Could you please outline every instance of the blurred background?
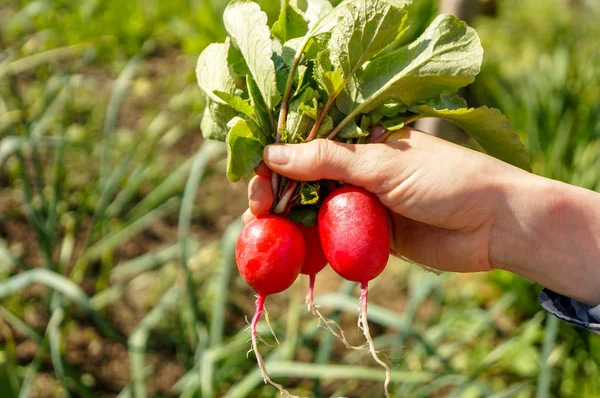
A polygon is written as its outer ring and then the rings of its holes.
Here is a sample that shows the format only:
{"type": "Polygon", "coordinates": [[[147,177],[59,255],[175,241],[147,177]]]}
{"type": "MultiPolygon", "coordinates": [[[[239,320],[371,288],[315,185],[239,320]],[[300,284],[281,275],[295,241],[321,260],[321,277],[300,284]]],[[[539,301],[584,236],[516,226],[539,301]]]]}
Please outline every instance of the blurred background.
{"type": "MultiPolygon", "coordinates": [[[[223,146],[203,141],[199,128],[204,102],[194,76],[195,58],[208,43],[225,39],[221,19],[226,0],[1,0],[0,5],[0,397],[275,397],[275,390],[263,384],[251,354],[246,320],[253,312],[254,294],[238,276],[233,259],[234,245],[246,205],[246,184],[226,181],[223,146]]],[[[369,315],[375,342],[393,360],[393,390],[396,397],[600,397],[600,337],[547,315],[538,304],[539,286],[503,271],[474,275],[435,275],[394,259],[383,276],[372,282],[369,315]]],[[[486,53],[483,71],[466,93],[472,105],[484,104],[499,107],[510,119],[530,151],[534,172],[600,192],[600,2],[593,0],[472,0],[464,16],[479,32],[486,53]]],[[[268,298],[270,318],[281,345],[272,338],[264,323],[259,328],[267,344],[260,346],[272,376],[299,395],[322,397],[379,397],[383,373],[367,354],[347,351],[315,322],[303,303],[308,281],[302,276],[289,292],[268,298]]],[[[316,296],[323,312],[341,322],[352,344],[364,341],[356,326],[358,298],[356,285],[343,283],[330,269],[317,279],[316,296]]],[[[416,36],[438,12],[437,0],[417,0],[412,10],[421,14],[423,25],[411,28],[416,36]]],[[[273,22],[279,10],[278,1],[259,1],[273,22]]]]}

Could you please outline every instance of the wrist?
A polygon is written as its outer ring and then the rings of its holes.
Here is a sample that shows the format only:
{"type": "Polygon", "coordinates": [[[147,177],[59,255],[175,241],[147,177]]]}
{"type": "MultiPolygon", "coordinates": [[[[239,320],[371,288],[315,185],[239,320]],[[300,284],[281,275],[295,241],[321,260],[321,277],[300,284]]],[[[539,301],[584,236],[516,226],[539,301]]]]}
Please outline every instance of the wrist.
{"type": "Polygon", "coordinates": [[[590,305],[600,305],[600,212],[600,195],[590,191],[527,173],[521,173],[505,185],[505,203],[501,206],[490,236],[490,262],[492,267],[506,270],[528,278],[550,289],[590,305]]]}

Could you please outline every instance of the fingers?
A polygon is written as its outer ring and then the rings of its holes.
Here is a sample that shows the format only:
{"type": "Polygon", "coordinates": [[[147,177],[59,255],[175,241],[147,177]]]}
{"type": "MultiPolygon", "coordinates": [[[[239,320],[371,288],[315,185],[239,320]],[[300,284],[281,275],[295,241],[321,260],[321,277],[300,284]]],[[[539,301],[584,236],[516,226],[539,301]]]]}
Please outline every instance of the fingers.
{"type": "Polygon", "coordinates": [[[269,212],[273,204],[273,197],[271,189],[271,181],[269,177],[257,175],[250,182],[248,188],[248,193],[249,209],[252,214],[256,216],[260,216],[269,212]]]}
{"type": "Polygon", "coordinates": [[[255,171],[256,175],[263,177],[270,178],[272,173],[272,172],[263,161],[261,161],[254,171],[255,171]]]}
{"type": "Polygon", "coordinates": [[[377,159],[381,149],[378,145],[362,145],[346,144],[329,140],[319,139],[308,143],[291,145],[287,144],[270,145],[265,148],[263,158],[267,166],[274,171],[289,178],[302,181],[312,181],[322,179],[338,180],[356,185],[363,186],[372,180],[373,170],[378,168],[377,159]]]}
{"type": "Polygon", "coordinates": [[[243,214],[242,217],[242,221],[244,225],[257,217],[249,210],[251,209],[247,209],[243,214]]]}

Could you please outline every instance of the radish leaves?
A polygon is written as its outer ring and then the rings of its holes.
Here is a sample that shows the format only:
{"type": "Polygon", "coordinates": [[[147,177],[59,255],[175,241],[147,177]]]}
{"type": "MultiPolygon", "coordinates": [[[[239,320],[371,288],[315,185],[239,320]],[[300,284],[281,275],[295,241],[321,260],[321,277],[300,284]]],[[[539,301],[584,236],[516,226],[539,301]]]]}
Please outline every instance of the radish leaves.
{"type": "Polygon", "coordinates": [[[264,100],[270,111],[279,103],[281,96],[277,89],[275,71],[275,67],[271,58],[273,54],[270,30],[267,25],[267,17],[257,4],[246,0],[233,0],[224,11],[224,25],[233,42],[240,50],[252,75],[256,82],[264,100]]]}
{"type": "Polygon", "coordinates": [[[488,154],[523,169],[530,170],[529,159],[528,155],[518,136],[514,131],[511,122],[498,110],[484,106],[477,108],[467,108],[463,99],[459,97],[452,97],[455,103],[464,103],[464,107],[456,108],[447,100],[437,104],[433,103],[417,106],[417,112],[426,117],[434,117],[449,120],[469,133],[488,154]]]}
{"type": "Polygon", "coordinates": [[[528,155],[511,125],[498,110],[487,108],[468,108],[463,98],[448,96],[474,81],[482,62],[483,50],[476,32],[454,16],[440,15],[411,43],[403,45],[414,32],[409,26],[425,24],[412,0],[345,0],[334,9],[327,0],[308,0],[306,11],[300,10],[295,0],[283,0],[281,13],[271,29],[267,26],[267,17],[257,4],[247,0],[233,0],[224,11],[224,24],[230,36],[225,43],[209,45],[199,57],[197,69],[198,84],[208,100],[201,127],[206,138],[227,141],[229,151],[228,178],[233,181],[250,176],[262,157],[263,147],[279,138],[281,142],[298,143],[315,138],[326,138],[355,143],[368,143],[371,126],[379,124],[390,130],[396,130],[420,117],[437,117],[452,121],[470,134],[488,154],[528,170],[528,155]]]}

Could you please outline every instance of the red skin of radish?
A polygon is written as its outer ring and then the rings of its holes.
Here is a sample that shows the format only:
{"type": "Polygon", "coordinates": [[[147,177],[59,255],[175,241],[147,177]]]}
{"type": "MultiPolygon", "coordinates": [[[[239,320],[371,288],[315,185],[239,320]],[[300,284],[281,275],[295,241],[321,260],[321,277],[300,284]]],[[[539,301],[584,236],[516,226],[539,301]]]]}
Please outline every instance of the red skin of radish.
{"type": "Polygon", "coordinates": [[[266,215],[254,219],[244,226],[237,241],[236,248],[236,260],[238,269],[242,277],[256,292],[259,296],[264,298],[269,295],[281,292],[289,288],[298,276],[303,265],[306,254],[306,245],[300,229],[290,220],[276,215],[266,215]]]}
{"type": "Polygon", "coordinates": [[[264,309],[265,297],[284,291],[291,286],[299,274],[304,262],[306,254],[306,246],[301,230],[291,221],[278,215],[265,215],[256,218],[245,225],[238,238],[236,246],[236,261],[238,269],[242,277],[257,293],[256,308],[251,324],[251,335],[252,345],[263,380],[269,383],[279,390],[281,396],[291,396],[282,385],[274,382],[268,376],[263,359],[259,352],[257,344],[258,336],[256,328],[264,309]]]}
{"type": "Polygon", "coordinates": [[[323,251],[319,231],[318,225],[306,226],[302,223],[298,223],[297,225],[303,235],[306,245],[306,256],[304,264],[300,272],[305,275],[315,275],[323,269],[327,264],[327,260],[323,251]]]}
{"type": "Polygon", "coordinates": [[[365,284],[379,275],[384,269],[388,261],[390,250],[390,242],[388,222],[386,209],[374,195],[360,187],[344,185],[331,193],[325,200],[320,209],[318,216],[318,223],[323,250],[330,265],[339,275],[348,280],[365,284]]]}

